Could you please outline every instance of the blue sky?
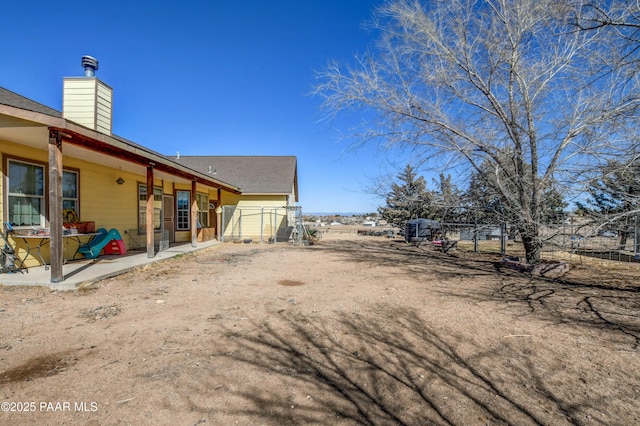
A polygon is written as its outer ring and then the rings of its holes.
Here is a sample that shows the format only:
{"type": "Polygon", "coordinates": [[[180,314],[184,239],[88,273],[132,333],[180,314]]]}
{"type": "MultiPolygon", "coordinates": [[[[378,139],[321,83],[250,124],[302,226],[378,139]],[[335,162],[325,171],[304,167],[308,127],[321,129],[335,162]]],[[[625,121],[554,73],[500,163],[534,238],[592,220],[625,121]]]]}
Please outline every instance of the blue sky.
{"type": "Polygon", "coordinates": [[[165,154],[198,155],[293,155],[298,157],[300,200],[304,212],[373,212],[382,201],[366,191],[371,181],[386,173],[387,162],[381,153],[369,148],[350,151],[351,141],[337,136],[349,126],[344,120],[338,124],[319,121],[321,99],[309,95],[315,80],[314,70],[320,70],[332,59],[346,63],[373,43],[374,35],[362,27],[380,0],[210,0],[156,1],[116,0],[107,2],[35,0],[3,3],[0,31],[0,85],[56,109],[61,110],[62,78],[83,75],[80,58],[89,54],[100,61],[96,76],[114,89],[113,133],[165,154]]]}

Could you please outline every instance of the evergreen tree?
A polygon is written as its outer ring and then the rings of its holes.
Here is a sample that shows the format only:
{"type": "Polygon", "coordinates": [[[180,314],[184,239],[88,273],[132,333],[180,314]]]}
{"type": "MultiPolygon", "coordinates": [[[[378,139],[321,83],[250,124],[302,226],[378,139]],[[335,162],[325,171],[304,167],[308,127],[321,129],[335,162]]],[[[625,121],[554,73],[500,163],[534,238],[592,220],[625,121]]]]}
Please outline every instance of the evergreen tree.
{"type": "Polygon", "coordinates": [[[640,159],[634,157],[627,162],[610,161],[602,168],[599,175],[591,181],[588,190],[590,198],[586,203],[576,203],[581,210],[590,215],[602,230],[615,231],[620,234],[620,248],[624,249],[632,227],[640,211],[640,159]]]}
{"type": "Polygon", "coordinates": [[[386,206],[378,209],[379,214],[390,224],[402,228],[407,220],[419,218],[434,218],[436,211],[434,207],[435,200],[433,195],[428,191],[425,179],[417,174],[411,165],[407,165],[402,172],[397,175],[397,182],[392,183],[386,197],[386,206]]]}
{"type": "Polygon", "coordinates": [[[432,193],[435,198],[438,212],[438,219],[442,222],[460,222],[464,221],[465,214],[462,204],[462,194],[459,188],[451,180],[451,175],[444,175],[442,172],[439,176],[439,181],[434,180],[434,183],[437,185],[438,191],[432,193]]]}

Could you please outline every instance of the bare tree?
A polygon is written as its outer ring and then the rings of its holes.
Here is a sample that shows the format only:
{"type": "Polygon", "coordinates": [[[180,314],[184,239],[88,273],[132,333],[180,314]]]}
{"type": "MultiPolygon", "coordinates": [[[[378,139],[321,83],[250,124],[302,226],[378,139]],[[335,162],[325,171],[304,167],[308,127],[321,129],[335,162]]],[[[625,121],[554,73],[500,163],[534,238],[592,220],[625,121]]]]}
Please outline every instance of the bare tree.
{"type": "Polygon", "coordinates": [[[380,36],[379,43],[349,68],[333,63],[318,75],[319,80],[314,92],[324,98],[325,111],[330,115],[343,111],[360,113],[363,120],[356,133],[368,142],[381,142],[388,147],[409,146],[422,156],[424,163],[462,165],[469,172],[493,175],[485,182],[492,182],[522,237],[528,263],[538,262],[543,244],[540,230],[544,190],[556,182],[576,183],[587,166],[605,162],[608,157],[626,149],[619,131],[638,105],[637,82],[621,77],[619,68],[602,66],[615,59],[611,45],[617,41],[607,30],[576,31],[574,17],[580,14],[582,4],[571,0],[459,0],[422,2],[415,0],[397,0],[385,4],[378,10],[372,26],[380,36]]]}
{"type": "MultiPolygon", "coordinates": [[[[624,125],[620,130],[630,142],[628,149],[616,158],[611,159],[592,173],[587,192],[591,198],[587,200],[587,204],[578,203],[579,207],[587,213],[599,230],[614,230],[620,234],[620,250],[624,249],[632,228],[637,224],[640,213],[640,145],[637,140],[640,135],[637,118],[632,116],[633,120],[625,120],[624,125]]],[[[606,31],[617,39],[614,60],[603,65],[602,73],[614,70],[633,82],[637,80],[640,69],[640,0],[590,0],[584,2],[574,19],[575,27],[584,32],[606,31]]],[[[639,243],[635,241],[637,253],[639,243]]]]}
{"type": "Polygon", "coordinates": [[[631,54],[638,50],[640,42],[640,2],[637,0],[620,0],[616,1],[606,0],[591,0],[582,2],[581,6],[577,11],[575,18],[575,24],[579,29],[588,31],[606,29],[613,31],[621,38],[627,42],[626,45],[618,46],[620,53],[631,61],[636,62],[637,58],[631,54]]]}

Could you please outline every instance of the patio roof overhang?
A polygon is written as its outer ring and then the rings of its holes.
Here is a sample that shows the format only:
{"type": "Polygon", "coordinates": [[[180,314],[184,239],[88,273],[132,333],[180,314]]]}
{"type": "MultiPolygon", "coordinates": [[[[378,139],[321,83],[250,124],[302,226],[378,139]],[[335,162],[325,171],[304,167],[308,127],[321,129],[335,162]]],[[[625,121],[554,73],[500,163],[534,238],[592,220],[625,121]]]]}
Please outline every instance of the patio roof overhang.
{"type": "Polygon", "coordinates": [[[49,129],[60,132],[64,146],[63,151],[64,156],[81,159],[137,174],[145,175],[147,166],[153,165],[155,176],[161,179],[168,179],[181,183],[194,182],[240,195],[242,189],[174,162],[169,158],[142,146],[118,137],[106,135],[69,121],[62,118],[5,105],[0,105],[0,138],[46,151],[49,141],[49,129]]]}

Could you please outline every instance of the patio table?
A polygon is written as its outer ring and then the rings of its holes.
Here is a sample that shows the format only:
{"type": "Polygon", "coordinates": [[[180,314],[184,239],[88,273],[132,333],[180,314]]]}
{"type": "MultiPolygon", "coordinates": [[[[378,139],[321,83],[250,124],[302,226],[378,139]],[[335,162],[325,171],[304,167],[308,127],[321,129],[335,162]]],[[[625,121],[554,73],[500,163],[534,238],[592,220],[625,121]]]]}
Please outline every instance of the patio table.
{"type": "MultiPolygon", "coordinates": [[[[30,254],[35,250],[34,257],[37,254],[46,270],[50,269],[43,257],[41,252],[41,248],[49,244],[51,238],[50,234],[15,234],[15,233],[10,236],[15,239],[20,239],[24,240],[27,253],[21,261],[23,265],[30,254]]],[[[77,234],[64,234],[63,238],[75,240],[78,244],[76,250],[71,260],[75,260],[81,246],[90,243],[94,237],[101,234],[99,233],[79,233],[77,234]],[[88,241],[84,242],[80,239],[83,237],[88,237],[88,241]]]]}

